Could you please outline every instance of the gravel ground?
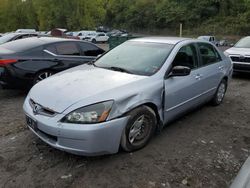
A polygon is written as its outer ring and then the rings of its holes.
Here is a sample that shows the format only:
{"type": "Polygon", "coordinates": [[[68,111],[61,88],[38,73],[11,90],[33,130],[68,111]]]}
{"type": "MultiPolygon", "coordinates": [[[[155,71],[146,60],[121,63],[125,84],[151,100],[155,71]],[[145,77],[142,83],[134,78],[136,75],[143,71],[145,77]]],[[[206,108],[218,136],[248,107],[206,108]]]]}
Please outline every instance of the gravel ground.
{"type": "Polygon", "coordinates": [[[118,154],[98,157],[80,157],[56,150],[45,144],[33,135],[26,127],[22,110],[22,106],[26,92],[0,90],[0,183],[0,187],[89,187],[94,188],[105,187],[109,188],[128,187],[138,188],[145,187],[206,187],[217,187],[219,188],[228,187],[242,165],[250,153],[250,118],[249,114],[250,98],[250,76],[235,76],[229,87],[224,103],[218,107],[214,107],[206,105],[198,109],[166,127],[161,133],[153,138],[147,147],[139,151],[132,153],[119,152],[118,154]]]}
{"type": "MultiPolygon", "coordinates": [[[[114,188],[124,187],[140,188],[165,187],[169,188],[188,187],[214,187],[219,188],[228,187],[244,162],[250,154],[250,119],[249,114],[250,98],[250,75],[241,76],[237,75],[231,82],[224,103],[218,107],[213,107],[206,105],[165,127],[162,132],[154,137],[147,147],[134,153],[126,153],[121,151],[117,154],[97,157],[80,157],[56,150],[45,144],[31,133],[26,127],[22,110],[22,105],[27,93],[20,91],[12,91],[0,90],[0,183],[0,187],[84,187],[97,188],[101,187],[114,188]]],[[[98,45],[106,50],[109,48],[104,44],[98,45]]]]}

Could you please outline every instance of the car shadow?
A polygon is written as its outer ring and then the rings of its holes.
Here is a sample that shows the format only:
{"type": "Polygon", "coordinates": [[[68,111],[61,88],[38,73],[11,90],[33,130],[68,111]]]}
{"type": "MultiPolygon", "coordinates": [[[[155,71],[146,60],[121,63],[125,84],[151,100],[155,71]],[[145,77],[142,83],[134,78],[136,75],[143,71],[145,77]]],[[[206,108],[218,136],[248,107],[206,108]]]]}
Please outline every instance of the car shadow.
{"type": "Polygon", "coordinates": [[[28,92],[28,90],[14,90],[4,89],[0,89],[0,99],[7,99],[12,98],[23,97],[27,96],[28,92]]]}
{"type": "Polygon", "coordinates": [[[250,80],[250,73],[234,73],[233,75],[233,79],[237,79],[250,80]]]}

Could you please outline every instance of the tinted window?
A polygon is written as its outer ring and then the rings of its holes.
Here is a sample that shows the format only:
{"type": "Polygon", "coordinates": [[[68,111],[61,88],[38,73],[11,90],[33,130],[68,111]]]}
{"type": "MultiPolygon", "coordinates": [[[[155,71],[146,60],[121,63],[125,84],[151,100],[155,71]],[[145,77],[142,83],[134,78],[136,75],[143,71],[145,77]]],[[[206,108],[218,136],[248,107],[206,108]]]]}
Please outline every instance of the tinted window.
{"type": "Polygon", "coordinates": [[[221,58],[219,54],[215,48],[211,45],[206,43],[198,43],[198,45],[201,57],[201,61],[202,65],[207,65],[221,61],[221,58]]]}
{"type": "Polygon", "coordinates": [[[80,45],[83,57],[84,56],[98,56],[100,54],[104,53],[104,50],[103,50],[99,48],[94,45],[88,43],[80,42],[80,45]]]}
{"type": "Polygon", "coordinates": [[[55,45],[50,45],[46,47],[45,50],[49,50],[48,51],[53,53],[56,54],[57,54],[57,51],[55,45]]]}
{"type": "Polygon", "coordinates": [[[105,34],[98,34],[98,36],[105,36],[105,34]]]}
{"type": "Polygon", "coordinates": [[[15,34],[9,34],[2,36],[0,39],[0,44],[1,44],[5,43],[9,41],[17,35],[15,34]]]}
{"type": "Polygon", "coordinates": [[[192,69],[197,68],[198,65],[197,54],[195,46],[192,44],[185,46],[180,49],[175,58],[173,62],[173,66],[184,66],[188,67],[192,69]]]}
{"type": "Polygon", "coordinates": [[[33,48],[27,51],[19,53],[24,56],[28,56],[31,57],[29,56],[33,57],[34,56],[39,57],[43,56],[43,47],[36,47],[38,48],[33,48]]]}
{"type": "Polygon", "coordinates": [[[27,38],[29,37],[29,34],[25,34],[27,35],[22,35],[18,36],[15,40],[27,38]]]}
{"type": "Polygon", "coordinates": [[[68,55],[79,56],[80,54],[80,52],[76,44],[77,43],[70,42],[67,42],[63,43],[59,43],[55,45],[57,52],[58,55],[68,55]]]}
{"type": "Polygon", "coordinates": [[[35,37],[39,35],[36,34],[30,34],[30,37],[35,37]]]}

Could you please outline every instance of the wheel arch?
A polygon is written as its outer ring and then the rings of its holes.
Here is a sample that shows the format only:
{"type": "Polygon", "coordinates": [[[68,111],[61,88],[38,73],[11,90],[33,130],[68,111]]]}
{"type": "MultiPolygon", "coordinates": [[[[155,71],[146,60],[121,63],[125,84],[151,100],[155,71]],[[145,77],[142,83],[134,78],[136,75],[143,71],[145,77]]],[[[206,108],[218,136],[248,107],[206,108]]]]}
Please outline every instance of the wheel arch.
{"type": "Polygon", "coordinates": [[[157,105],[152,102],[147,102],[140,104],[128,110],[123,116],[125,116],[129,113],[135,109],[140,107],[143,106],[149,107],[152,111],[153,110],[156,116],[157,125],[156,129],[157,127],[157,130],[160,130],[163,126],[163,121],[161,115],[160,117],[160,112],[157,106],[157,105]]]}

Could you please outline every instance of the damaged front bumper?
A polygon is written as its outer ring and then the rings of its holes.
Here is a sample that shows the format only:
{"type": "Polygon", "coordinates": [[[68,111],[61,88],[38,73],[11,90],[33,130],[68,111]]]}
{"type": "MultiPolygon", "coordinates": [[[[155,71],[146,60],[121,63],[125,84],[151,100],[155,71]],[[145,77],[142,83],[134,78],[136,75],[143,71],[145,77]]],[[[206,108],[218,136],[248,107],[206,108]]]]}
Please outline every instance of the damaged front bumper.
{"type": "Polygon", "coordinates": [[[60,150],[79,155],[90,156],[109,154],[117,153],[119,149],[122,133],[128,121],[128,117],[123,117],[112,120],[106,122],[95,124],[72,124],[59,122],[65,114],[58,114],[53,117],[49,117],[41,115],[35,115],[27,99],[24,104],[24,110],[28,120],[27,121],[29,129],[37,136],[42,140],[51,146],[60,150]],[[31,122],[32,120],[33,124],[31,122]]]}

